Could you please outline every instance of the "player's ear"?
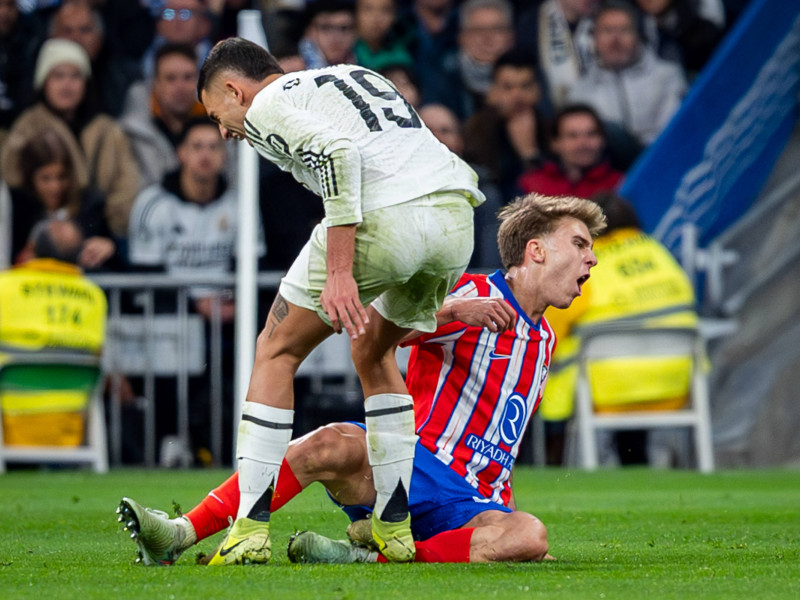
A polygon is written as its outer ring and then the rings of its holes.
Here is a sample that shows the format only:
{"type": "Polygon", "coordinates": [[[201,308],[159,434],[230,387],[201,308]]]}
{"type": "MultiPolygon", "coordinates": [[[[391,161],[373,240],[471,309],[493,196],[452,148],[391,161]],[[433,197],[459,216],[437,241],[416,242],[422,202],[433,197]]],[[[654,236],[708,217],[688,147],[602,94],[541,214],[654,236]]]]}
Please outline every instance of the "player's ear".
{"type": "Polygon", "coordinates": [[[546,251],[544,241],[540,238],[533,238],[527,241],[525,253],[527,258],[528,257],[535,263],[540,263],[544,262],[546,251]]]}
{"type": "Polygon", "coordinates": [[[232,80],[225,80],[225,86],[226,94],[233,96],[238,104],[244,105],[245,99],[245,93],[243,87],[236,82],[232,80]]]}

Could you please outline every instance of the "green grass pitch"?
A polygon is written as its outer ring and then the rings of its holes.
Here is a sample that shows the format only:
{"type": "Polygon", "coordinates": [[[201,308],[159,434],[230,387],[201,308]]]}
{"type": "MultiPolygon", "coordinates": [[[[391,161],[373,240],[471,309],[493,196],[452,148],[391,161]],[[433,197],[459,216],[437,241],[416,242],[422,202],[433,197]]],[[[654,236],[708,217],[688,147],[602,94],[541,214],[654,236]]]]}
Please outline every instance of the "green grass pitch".
{"type": "Polygon", "coordinates": [[[7,599],[149,599],[217,598],[227,600],[262,599],[477,598],[748,598],[800,598],[800,471],[722,471],[706,477],[695,472],[624,469],[586,473],[574,470],[521,468],[514,474],[518,506],[539,516],[547,524],[554,562],[538,564],[451,565],[292,565],[285,556],[286,541],[295,529],[311,529],[342,538],[347,520],[327,499],[317,483],[273,517],[273,562],[265,567],[215,568],[195,566],[196,552],[212,550],[219,537],[208,539],[186,553],[173,568],[147,568],[132,563],[136,548],[116,521],[114,508],[124,494],[150,506],[170,510],[173,498],[186,511],[228,474],[220,471],[115,470],[103,477],[79,470],[43,471],[13,471],[0,477],[0,597],[7,599]]]}

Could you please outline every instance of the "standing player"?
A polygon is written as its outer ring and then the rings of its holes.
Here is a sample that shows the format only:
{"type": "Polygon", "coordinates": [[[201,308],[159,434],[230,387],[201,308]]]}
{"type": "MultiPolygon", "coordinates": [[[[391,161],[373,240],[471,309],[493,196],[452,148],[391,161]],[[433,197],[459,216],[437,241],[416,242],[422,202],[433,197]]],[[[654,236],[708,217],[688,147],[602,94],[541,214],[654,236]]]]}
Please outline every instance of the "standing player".
{"type": "MultiPolygon", "coordinates": [[[[566,308],[579,293],[596,261],[591,242],[604,226],[604,217],[596,203],[575,198],[548,198],[530,194],[507,206],[500,214],[499,249],[507,274],[463,275],[438,314],[438,330],[409,340],[413,346],[407,381],[415,402],[418,439],[410,497],[410,508],[418,561],[435,562],[541,560],[547,552],[546,531],[539,519],[515,510],[509,481],[525,429],[542,396],[555,339],[543,313],[548,306],[566,308]]],[[[313,481],[321,481],[353,520],[372,508],[375,499],[363,430],[354,424],[334,424],[291,443],[282,468],[271,507],[276,510],[313,481]]],[[[237,509],[238,487],[235,474],[185,517],[169,521],[125,498],[120,507],[121,518],[134,532],[146,564],[170,564],[191,544],[224,528],[237,509]]],[[[295,537],[290,544],[289,557],[298,562],[345,562],[381,560],[376,554],[308,531],[295,537]]]]}
{"type": "Polygon", "coordinates": [[[270,559],[269,512],[272,490],[291,436],[293,417],[293,377],[301,361],[327,336],[344,328],[352,338],[352,357],[364,391],[368,447],[377,493],[373,534],[383,553],[392,561],[409,561],[414,555],[407,498],[415,447],[413,403],[394,359],[395,345],[412,329],[431,332],[436,328],[435,313],[467,265],[473,247],[472,209],[483,201],[474,172],[433,137],[410,106],[387,80],[371,71],[350,64],[284,75],[272,56],[254,43],[233,37],[217,44],[203,64],[198,83],[198,97],[226,139],[245,139],[263,155],[322,197],[326,215],[280,284],[279,292],[257,343],[255,362],[239,431],[237,451],[241,499],[236,521],[211,564],[261,563],[270,559]]]}

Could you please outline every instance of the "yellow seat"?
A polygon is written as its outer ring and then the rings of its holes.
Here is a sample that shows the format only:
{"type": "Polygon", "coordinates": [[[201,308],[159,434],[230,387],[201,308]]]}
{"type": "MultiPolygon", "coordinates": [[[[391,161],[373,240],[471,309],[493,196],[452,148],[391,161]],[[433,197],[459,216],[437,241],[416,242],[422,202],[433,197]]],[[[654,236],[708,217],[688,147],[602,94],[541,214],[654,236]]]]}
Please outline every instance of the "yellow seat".
{"type": "Polygon", "coordinates": [[[85,353],[56,351],[58,352],[15,352],[0,354],[0,412],[2,419],[0,430],[0,473],[4,472],[6,462],[47,463],[90,463],[96,472],[108,472],[108,463],[105,420],[100,390],[101,376],[100,357],[85,353]]]}
{"type": "Polygon", "coordinates": [[[714,464],[707,383],[703,365],[703,341],[697,327],[648,328],[633,324],[614,324],[595,327],[583,336],[577,358],[578,376],[575,393],[576,397],[575,428],[579,448],[578,457],[580,466],[587,469],[597,469],[598,463],[597,429],[645,429],[676,427],[689,427],[693,429],[698,469],[703,472],[713,472],[714,464]],[[591,362],[614,358],[661,357],[691,357],[690,374],[691,381],[689,398],[685,404],[679,403],[677,408],[666,406],[644,410],[626,410],[598,411],[593,400],[590,374],[591,362]]]}

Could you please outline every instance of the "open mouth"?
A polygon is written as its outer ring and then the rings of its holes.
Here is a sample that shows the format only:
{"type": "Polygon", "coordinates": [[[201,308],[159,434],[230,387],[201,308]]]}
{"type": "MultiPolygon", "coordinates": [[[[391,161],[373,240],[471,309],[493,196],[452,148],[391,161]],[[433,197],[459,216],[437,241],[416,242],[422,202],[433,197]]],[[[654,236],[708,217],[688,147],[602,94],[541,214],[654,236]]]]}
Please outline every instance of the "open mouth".
{"type": "Polygon", "coordinates": [[[578,293],[580,296],[582,288],[582,287],[585,282],[589,279],[589,274],[585,274],[577,279],[577,287],[578,293]]]}

